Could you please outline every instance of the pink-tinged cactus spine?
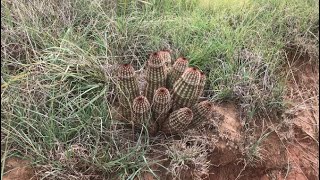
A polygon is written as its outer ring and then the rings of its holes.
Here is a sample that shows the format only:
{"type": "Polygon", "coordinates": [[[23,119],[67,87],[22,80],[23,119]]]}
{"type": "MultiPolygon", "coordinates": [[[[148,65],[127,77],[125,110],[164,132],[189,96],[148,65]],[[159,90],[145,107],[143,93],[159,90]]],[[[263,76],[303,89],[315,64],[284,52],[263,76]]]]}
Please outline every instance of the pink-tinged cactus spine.
{"type": "Polygon", "coordinates": [[[198,103],[192,107],[192,110],[194,114],[193,118],[191,122],[188,127],[189,128],[194,128],[198,127],[205,121],[209,121],[210,118],[212,114],[213,104],[209,101],[203,101],[199,103],[198,103]]]}
{"type": "Polygon", "coordinates": [[[147,63],[146,77],[147,83],[146,93],[145,93],[148,100],[151,102],[153,99],[154,94],[157,89],[161,87],[165,86],[167,77],[167,70],[164,59],[160,57],[159,52],[154,52],[156,53],[151,54],[149,59],[147,63]]]}
{"type": "Polygon", "coordinates": [[[141,125],[143,124],[147,126],[148,126],[150,121],[151,115],[151,107],[149,102],[146,97],[145,97],[141,95],[141,96],[136,97],[133,102],[132,108],[133,112],[133,117],[134,123],[138,124],[136,125],[141,125]]]}
{"type": "Polygon", "coordinates": [[[192,121],[193,117],[193,113],[191,109],[184,107],[186,108],[182,108],[171,113],[168,120],[164,122],[164,123],[161,129],[164,133],[169,134],[175,134],[183,132],[188,126],[191,121],[192,121]]]}
{"type": "Polygon", "coordinates": [[[194,100],[196,96],[197,91],[200,81],[200,72],[197,68],[193,67],[191,67],[186,69],[186,70],[183,74],[177,81],[174,85],[173,88],[173,96],[172,98],[174,103],[173,107],[173,111],[174,110],[184,107],[191,107],[194,100]]]}
{"type": "Polygon", "coordinates": [[[120,113],[126,119],[130,119],[131,115],[131,104],[134,98],[138,96],[139,96],[139,92],[138,83],[135,73],[134,69],[131,64],[123,64],[118,67],[118,71],[119,93],[120,113]]]}
{"type": "Polygon", "coordinates": [[[155,121],[160,125],[162,124],[164,120],[168,117],[170,109],[171,109],[171,96],[169,92],[169,90],[164,87],[160,87],[162,88],[157,89],[154,96],[152,105],[152,109],[154,121],[155,121]]]}
{"type": "Polygon", "coordinates": [[[168,79],[167,84],[169,89],[172,89],[173,85],[181,76],[186,69],[188,65],[188,60],[186,58],[182,57],[178,58],[170,69],[170,70],[168,74],[168,79]]]}

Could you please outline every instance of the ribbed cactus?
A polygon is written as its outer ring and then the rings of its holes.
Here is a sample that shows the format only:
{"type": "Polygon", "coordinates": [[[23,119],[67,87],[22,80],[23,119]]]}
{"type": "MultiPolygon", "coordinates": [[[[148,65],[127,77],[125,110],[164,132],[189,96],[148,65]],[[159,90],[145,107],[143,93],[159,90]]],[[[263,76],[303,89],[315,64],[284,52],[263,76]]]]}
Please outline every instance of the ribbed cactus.
{"type": "Polygon", "coordinates": [[[184,107],[191,107],[194,99],[195,99],[197,91],[200,81],[200,72],[197,68],[193,67],[187,69],[174,85],[173,88],[173,96],[172,98],[174,103],[173,107],[173,111],[174,110],[184,107]]]}
{"type": "Polygon", "coordinates": [[[203,101],[197,104],[192,107],[192,110],[194,114],[194,116],[191,122],[188,126],[188,128],[195,128],[199,126],[202,122],[207,121],[210,119],[212,112],[212,110],[213,106],[211,102],[207,101],[203,101]]]}
{"type": "Polygon", "coordinates": [[[196,95],[197,99],[200,98],[203,93],[203,92],[205,85],[206,81],[206,77],[204,73],[202,71],[200,74],[200,81],[197,91],[196,95]]]}
{"type": "Polygon", "coordinates": [[[185,108],[181,108],[171,113],[168,120],[164,122],[164,123],[161,130],[165,133],[168,134],[173,134],[180,133],[186,129],[193,118],[193,114],[192,110],[186,107],[185,108]]]}
{"type": "Polygon", "coordinates": [[[164,87],[160,87],[162,88],[157,89],[154,96],[152,106],[152,110],[154,121],[159,122],[157,123],[162,124],[165,119],[169,114],[169,112],[171,108],[171,96],[169,92],[169,90],[164,87]]]}
{"type": "Polygon", "coordinates": [[[188,60],[186,58],[182,57],[178,58],[170,69],[168,75],[167,85],[169,89],[172,89],[173,85],[181,76],[187,67],[188,65],[188,60]]]}
{"type": "Polygon", "coordinates": [[[146,68],[139,81],[145,79],[147,84],[144,91],[145,96],[140,95],[138,80],[135,74],[134,68],[129,64],[125,64],[119,65],[118,74],[120,112],[127,120],[131,120],[136,127],[146,126],[150,135],[153,136],[160,130],[167,134],[175,134],[180,133],[189,128],[194,128],[198,126],[204,121],[210,119],[212,114],[213,106],[209,101],[197,102],[199,98],[202,94],[204,89],[206,78],[205,74],[195,67],[188,67],[188,60],[182,57],[178,58],[171,67],[171,60],[170,51],[163,50],[151,54],[146,64],[146,68]]]}
{"type": "Polygon", "coordinates": [[[138,96],[139,96],[139,92],[138,83],[135,73],[134,69],[131,64],[123,64],[118,67],[119,92],[118,95],[119,93],[120,113],[126,119],[130,119],[131,115],[131,104],[134,98],[138,96]]]}
{"type": "Polygon", "coordinates": [[[163,51],[159,51],[160,58],[162,58],[165,62],[168,67],[171,67],[172,63],[170,52],[169,50],[161,50],[163,51]]]}
{"type": "Polygon", "coordinates": [[[200,72],[200,81],[196,91],[195,96],[192,102],[192,104],[193,104],[197,103],[199,99],[203,93],[204,87],[205,87],[206,77],[204,73],[202,72],[200,72]]]}
{"type": "Polygon", "coordinates": [[[166,82],[167,75],[167,71],[164,59],[160,57],[160,53],[158,52],[151,54],[149,59],[147,63],[146,78],[147,82],[147,86],[145,94],[148,100],[151,102],[153,99],[154,94],[157,89],[161,87],[165,86],[166,82]]]}
{"type": "Polygon", "coordinates": [[[136,97],[133,102],[132,109],[133,113],[133,117],[134,123],[141,124],[143,124],[148,125],[151,117],[151,107],[149,102],[146,97],[145,97],[141,95],[141,96],[136,97]]]}

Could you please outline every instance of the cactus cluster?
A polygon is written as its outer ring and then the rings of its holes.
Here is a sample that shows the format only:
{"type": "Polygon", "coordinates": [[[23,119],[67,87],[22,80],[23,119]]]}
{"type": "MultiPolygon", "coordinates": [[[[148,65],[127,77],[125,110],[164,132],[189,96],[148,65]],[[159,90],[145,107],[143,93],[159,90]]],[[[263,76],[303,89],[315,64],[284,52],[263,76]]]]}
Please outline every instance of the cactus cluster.
{"type": "Polygon", "coordinates": [[[133,67],[129,64],[123,64],[119,66],[118,73],[118,80],[119,88],[118,92],[120,112],[125,119],[134,123],[137,127],[146,126],[152,136],[160,131],[166,134],[178,134],[188,129],[194,128],[198,126],[204,121],[206,121],[210,118],[213,106],[209,101],[198,102],[199,98],[203,92],[206,79],[205,74],[195,67],[188,67],[188,60],[183,57],[179,57],[172,65],[170,51],[162,50],[151,54],[146,63],[145,74],[145,78],[147,85],[141,95],[138,86],[138,81],[133,67]]]}

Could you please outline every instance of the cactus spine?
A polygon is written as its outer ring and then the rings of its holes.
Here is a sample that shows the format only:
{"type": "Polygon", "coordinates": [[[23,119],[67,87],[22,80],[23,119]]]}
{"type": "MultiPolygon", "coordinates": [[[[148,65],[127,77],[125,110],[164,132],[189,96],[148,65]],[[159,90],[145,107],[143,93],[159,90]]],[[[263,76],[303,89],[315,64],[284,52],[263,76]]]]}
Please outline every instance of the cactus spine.
{"type": "Polygon", "coordinates": [[[165,62],[168,67],[171,67],[172,63],[170,52],[169,50],[161,50],[163,51],[159,51],[160,58],[162,58],[165,62]]]}
{"type": "Polygon", "coordinates": [[[142,96],[139,96],[134,99],[132,107],[133,111],[133,118],[135,123],[140,124],[144,124],[148,125],[151,117],[151,113],[150,111],[151,107],[149,102],[146,97],[142,96]]]}
{"type": "Polygon", "coordinates": [[[189,67],[177,81],[174,85],[173,88],[173,98],[172,98],[174,103],[173,110],[175,110],[184,107],[191,107],[194,99],[195,99],[196,93],[197,90],[200,82],[200,73],[198,69],[194,67],[190,68],[189,67]]]}
{"type": "Polygon", "coordinates": [[[202,72],[200,72],[200,81],[196,91],[195,96],[192,103],[193,104],[197,103],[199,98],[200,98],[203,93],[204,87],[205,87],[206,77],[204,73],[202,72]]]}
{"type": "Polygon", "coordinates": [[[169,89],[172,89],[173,85],[181,76],[187,67],[188,65],[188,60],[186,58],[182,57],[178,58],[170,69],[168,75],[168,81],[167,86],[168,84],[169,89]]]}
{"type": "Polygon", "coordinates": [[[158,124],[162,124],[165,119],[168,115],[169,111],[171,108],[171,97],[168,89],[162,87],[158,89],[157,89],[154,96],[153,101],[152,107],[153,117],[156,122],[158,122],[158,124]]]}
{"type": "Polygon", "coordinates": [[[165,133],[168,134],[173,134],[180,133],[186,129],[191,121],[192,121],[193,115],[193,114],[192,110],[186,107],[185,108],[181,108],[171,113],[168,120],[164,122],[164,123],[161,130],[165,133]]]}
{"type": "Polygon", "coordinates": [[[139,96],[139,92],[138,83],[135,73],[134,68],[129,64],[123,64],[119,66],[118,71],[119,89],[119,93],[120,113],[124,118],[129,119],[130,119],[131,115],[131,104],[134,98],[138,96],[139,96]]]}
{"type": "Polygon", "coordinates": [[[164,59],[160,57],[160,53],[158,52],[151,54],[149,59],[147,63],[147,67],[146,76],[147,84],[146,93],[145,93],[147,98],[150,102],[153,100],[154,92],[159,88],[165,86],[167,76],[167,72],[166,68],[165,61],[164,59]]]}
{"type": "Polygon", "coordinates": [[[192,110],[194,114],[194,116],[191,122],[188,126],[188,128],[195,128],[199,126],[203,122],[210,119],[211,113],[212,115],[212,110],[213,106],[211,102],[207,101],[203,101],[199,103],[192,107],[192,110]]]}

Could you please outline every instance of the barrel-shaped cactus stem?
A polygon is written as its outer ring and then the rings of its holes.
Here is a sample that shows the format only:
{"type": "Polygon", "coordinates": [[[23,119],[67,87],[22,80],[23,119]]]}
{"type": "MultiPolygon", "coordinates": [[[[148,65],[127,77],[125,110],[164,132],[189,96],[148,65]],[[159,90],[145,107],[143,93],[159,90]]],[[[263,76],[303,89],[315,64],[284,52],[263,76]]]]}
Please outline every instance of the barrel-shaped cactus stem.
{"type": "Polygon", "coordinates": [[[198,103],[192,107],[192,110],[194,114],[193,118],[191,122],[188,126],[188,129],[195,128],[199,127],[204,121],[209,121],[212,114],[213,104],[209,101],[203,101],[199,103],[198,103]]]}
{"type": "Polygon", "coordinates": [[[141,126],[143,124],[147,126],[148,126],[151,116],[151,107],[149,102],[146,97],[145,97],[141,95],[141,96],[136,97],[133,102],[132,108],[133,114],[133,118],[134,122],[137,126],[141,126]]]}
{"type": "Polygon", "coordinates": [[[131,64],[122,64],[120,65],[119,65],[117,74],[119,86],[118,87],[118,95],[120,106],[120,112],[119,112],[124,118],[128,120],[131,119],[131,108],[132,102],[135,97],[139,96],[139,92],[138,83],[135,73],[134,69],[131,64]]]}
{"type": "Polygon", "coordinates": [[[127,101],[126,98],[131,103],[135,97],[139,96],[138,80],[137,79],[134,69],[131,64],[122,64],[124,65],[120,65],[118,71],[118,77],[120,88],[120,96],[123,96],[119,99],[127,101]]]}
{"type": "Polygon", "coordinates": [[[151,102],[153,99],[154,94],[157,89],[161,87],[165,86],[167,77],[167,69],[165,64],[165,60],[160,57],[159,52],[154,52],[156,53],[151,54],[149,59],[147,62],[147,68],[146,75],[147,85],[145,94],[148,100],[151,102]]]}
{"type": "Polygon", "coordinates": [[[194,100],[196,96],[197,91],[200,81],[200,72],[197,68],[193,67],[189,67],[191,68],[187,68],[187,69],[174,85],[173,88],[173,96],[172,98],[174,103],[173,107],[173,111],[183,107],[191,107],[194,100]]]}
{"type": "Polygon", "coordinates": [[[203,93],[204,87],[205,87],[206,77],[204,73],[202,72],[200,72],[200,81],[198,86],[197,89],[195,96],[192,103],[193,104],[197,103],[199,98],[200,98],[203,93]]]}
{"type": "Polygon", "coordinates": [[[152,106],[153,119],[161,126],[161,125],[166,118],[168,117],[170,109],[171,109],[171,96],[169,92],[169,90],[164,87],[160,87],[162,88],[157,89],[154,96],[152,106]]]}
{"type": "Polygon", "coordinates": [[[186,107],[185,108],[181,108],[171,113],[168,120],[164,122],[164,123],[161,129],[165,134],[176,134],[181,133],[186,129],[193,118],[193,114],[192,110],[186,107]]]}
{"type": "Polygon", "coordinates": [[[155,53],[151,53],[147,62],[148,62],[148,66],[150,65],[154,67],[155,66],[161,66],[166,63],[165,59],[163,57],[160,52],[153,52],[155,53]]]}
{"type": "Polygon", "coordinates": [[[165,62],[168,67],[171,67],[172,65],[172,58],[171,60],[170,50],[161,50],[160,52],[159,50],[160,58],[164,59],[165,62]]]}
{"type": "Polygon", "coordinates": [[[187,67],[188,65],[188,60],[186,58],[182,57],[181,57],[177,59],[170,70],[168,74],[168,78],[167,85],[169,89],[172,89],[173,85],[181,76],[187,67]]]}

